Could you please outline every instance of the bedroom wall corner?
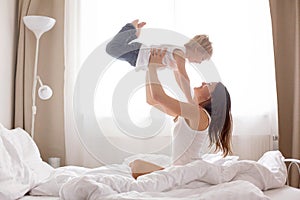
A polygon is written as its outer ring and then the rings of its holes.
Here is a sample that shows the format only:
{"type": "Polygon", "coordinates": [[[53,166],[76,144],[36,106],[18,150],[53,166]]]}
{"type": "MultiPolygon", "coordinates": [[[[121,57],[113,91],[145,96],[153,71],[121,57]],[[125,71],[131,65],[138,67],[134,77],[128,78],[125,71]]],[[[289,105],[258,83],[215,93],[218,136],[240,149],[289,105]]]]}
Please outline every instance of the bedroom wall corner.
{"type": "Polygon", "coordinates": [[[4,125],[7,128],[12,128],[13,126],[14,92],[14,76],[16,57],[17,30],[17,6],[18,1],[14,0],[6,1],[8,0],[0,0],[1,4],[0,9],[0,42],[1,46],[0,51],[0,109],[0,123],[4,125]]]}

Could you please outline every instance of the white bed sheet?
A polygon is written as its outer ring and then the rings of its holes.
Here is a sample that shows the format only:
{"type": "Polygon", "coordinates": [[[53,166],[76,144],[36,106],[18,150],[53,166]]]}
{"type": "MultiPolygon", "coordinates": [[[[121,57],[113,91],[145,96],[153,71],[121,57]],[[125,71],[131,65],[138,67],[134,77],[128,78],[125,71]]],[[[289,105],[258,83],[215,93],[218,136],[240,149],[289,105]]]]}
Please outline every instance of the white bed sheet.
{"type": "Polygon", "coordinates": [[[300,200],[300,189],[291,187],[289,186],[286,186],[276,189],[269,190],[264,192],[264,194],[271,198],[273,200],[300,200]]]}
{"type": "Polygon", "coordinates": [[[25,196],[19,199],[20,200],[59,200],[59,197],[52,197],[48,196],[50,197],[46,196],[25,196]]]}
{"type": "MultiPolygon", "coordinates": [[[[159,193],[146,193],[130,192],[109,198],[106,199],[129,199],[134,200],[132,199],[141,200],[149,199],[173,200],[177,198],[178,199],[197,199],[198,194],[206,187],[202,185],[197,185],[195,183],[186,187],[190,187],[190,189],[186,188],[179,189],[170,191],[171,192],[159,193]],[[201,188],[203,189],[197,188],[199,186],[203,187],[201,188]],[[192,190],[193,187],[197,187],[193,189],[192,190]]],[[[300,198],[300,189],[295,188],[288,186],[283,186],[285,187],[269,190],[264,192],[264,194],[268,196],[271,200],[284,200],[282,199],[291,200],[299,200],[300,198]]],[[[36,196],[26,196],[20,199],[21,200],[59,200],[59,198],[58,197],[36,196]]]]}

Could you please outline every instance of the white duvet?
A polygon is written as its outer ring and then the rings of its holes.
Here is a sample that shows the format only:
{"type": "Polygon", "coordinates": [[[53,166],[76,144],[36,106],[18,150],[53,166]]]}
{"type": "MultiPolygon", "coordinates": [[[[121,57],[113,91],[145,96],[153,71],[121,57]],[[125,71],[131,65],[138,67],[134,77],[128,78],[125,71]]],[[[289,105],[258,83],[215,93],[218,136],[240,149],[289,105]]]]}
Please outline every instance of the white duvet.
{"type": "Polygon", "coordinates": [[[49,179],[31,190],[31,195],[49,195],[58,196],[62,199],[69,200],[84,200],[88,199],[92,200],[101,199],[211,199],[239,199],[243,198],[243,200],[268,199],[263,193],[262,190],[281,187],[285,184],[287,172],[283,159],[283,157],[279,151],[271,151],[264,154],[259,161],[241,161],[225,162],[222,164],[210,163],[209,160],[198,160],[183,166],[170,166],[163,170],[151,173],[140,177],[136,180],[132,178],[130,169],[126,163],[118,165],[109,165],[93,169],[89,169],[77,167],[64,167],[56,169],[49,179]]]}
{"type": "Polygon", "coordinates": [[[0,199],[4,200],[17,199],[23,196],[28,192],[32,195],[37,195],[56,196],[66,200],[123,199],[192,199],[199,199],[208,200],[220,199],[224,200],[233,199],[253,200],[260,199],[269,199],[263,194],[262,190],[281,187],[285,184],[287,174],[283,156],[279,151],[271,151],[266,153],[257,162],[251,161],[238,161],[232,157],[221,158],[219,155],[208,155],[202,160],[198,160],[183,166],[173,166],[167,167],[163,170],[151,173],[140,177],[136,180],[132,178],[130,169],[128,163],[137,158],[153,162],[162,166],[167,166],[169,159],[167,156],[157,155],[148,155],[134,156],[127,159],[121,164],[109,165],[92,169],[70,166],[54,169],[41,160],[38,149],[34,142],[24,130],[19,128],[11,130],[6,129],[0,125],[0,199]]]}

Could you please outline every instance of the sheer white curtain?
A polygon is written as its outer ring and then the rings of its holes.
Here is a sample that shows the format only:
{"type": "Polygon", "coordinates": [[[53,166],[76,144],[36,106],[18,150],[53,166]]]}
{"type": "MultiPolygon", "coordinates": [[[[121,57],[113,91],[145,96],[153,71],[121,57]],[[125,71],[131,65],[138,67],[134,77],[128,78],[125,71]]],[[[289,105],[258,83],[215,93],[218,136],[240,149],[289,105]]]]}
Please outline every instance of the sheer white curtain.
{"type": "Polygon", "coordinates": [[[82,28],[81,17],[82,17],[81,12],[81,0],[65,0],[65,42],[64,46],[65,56],[64,93],[64,108],[65,140],[66,156],[65,165],[73,165],[91,167],[95,166],[99,164],[88,152],[81,141],[76,128],[76,124],[74,116],[73,103],[73,98],[76,79],[78,73],[81,65],[83,61],[82,58],[81,44],[80,46],[82,28]]]}
{"type": "MultiPolygon", "coordinates": [[[[77,74],[81,65],[95,49],[113,36],[124,24],[137,18],[147,22],[146,28],[159,28],[172,30],[188,37],[192,37],[197,34],[207,34],[213,43],[214,51],[212,63],[217,69],[221,77],[222,82],[227,86],[232,98],[232,112],[234,119],[234,134],[264,134],[277,135],[277,108],[272,36],[271,21],[268,1],[254,0],[241,1],[237,0],[220,1],[216,0],[171,0],[161,1],[157,0],[147,1],[131,0],[123,1],[119,0],[105,1],[92,0],[88,1],[78,1],[66,0],[66,28],[65,35],[66,39],[65,104],[66,163],[89,166],[96,166],[98,162],[93,153],[88,153],[89,147],[84,148],[85,143],[80,141],[76,128],[73,110],[73,93],[77,74]]],[[[102,79],[107,82],[102,83],[101,93],[95,90],[95,103],[94,107],[96,118],[111,117],[111,103],[112,93],[117,83],[127,72],[133,68],[123,61],[116,61],[102,79]]],[[[149,118],[150,107],[145,103],[144,91],[141,87],[131,98],[128,104],[128,111],[133,122],[142,126],[149,118]]],[[[197,86],[201,80],[188,65],[187,69],[191,79],[191,86],[197,86]]],[[[99,147],[100,151],[107,151],[99,147]]]]}
{"type": "Polygon", "coordinates": [[[65,160],[66,165],[73,165],[80,164],[81,160],[80,153],[77,161],[72,153],[73,148],[70,146],[73,142],[80,150],[81,146],[78,137],[76,137],[76,124],[74,119],[72,106],[73,102],[73,95],[74,85],[76,77],[80,64],[78,57],[78,53],[79,47],[77,40],[79,37],[78,30],[80,26],[78,18],[79,16],[79,1],[65,0],[65,27],[64,34],[65,42],[64,46],[65,54],[64,92],[64,108],[65,132],[66,162],[65,160]]]}

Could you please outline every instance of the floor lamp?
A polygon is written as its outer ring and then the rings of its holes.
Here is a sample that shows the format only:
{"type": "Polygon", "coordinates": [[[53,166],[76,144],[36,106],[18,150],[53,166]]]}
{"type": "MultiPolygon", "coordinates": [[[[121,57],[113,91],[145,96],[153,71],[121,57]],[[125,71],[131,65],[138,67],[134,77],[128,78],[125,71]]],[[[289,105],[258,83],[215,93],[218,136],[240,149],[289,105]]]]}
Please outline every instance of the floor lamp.
{"type": "Polygon", "coordinates": [[[36,87],[38,82],[40,85],[38,92],[39,97],[43,100],[47,100],[50,99],[53,93],[51,88],[48,86],[43,84],[40,77],[37,74],[38,55],[39,49],[39,40],[43,33],[44,33],[50,30],[54,25],[56,21],[55,19],[49,17],[43,16],[37,16],[31,15],[33,16],[27,16],[23,17],[23,21],[26,27],[33,32],[36,38],[36,46],[35,59],[33,75],[32,99],[32,116],[31,133],[31,137],[34,138],[34,132],[35,116],[37,111],[36,104],[36,87]]]}

